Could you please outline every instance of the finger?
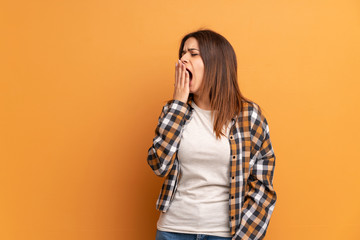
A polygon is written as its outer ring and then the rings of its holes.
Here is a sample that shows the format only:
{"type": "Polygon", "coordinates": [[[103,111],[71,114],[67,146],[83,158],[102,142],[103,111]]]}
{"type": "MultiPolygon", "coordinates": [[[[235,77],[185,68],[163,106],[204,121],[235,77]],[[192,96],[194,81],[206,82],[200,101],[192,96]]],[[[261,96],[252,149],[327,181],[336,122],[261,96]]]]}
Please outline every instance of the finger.
{"type": "Polygon", "coordinates": [[[178,88],[180,85],[180,81],[181,67],[180,61],[178,60],[177,72],[176,85],[178,88]]]}
{"type": "Polygon", "coordinates": [[[178,72],[178,61],[175,65],[175,82],[174,86],[178,85],[177,84],[178,72]]]}
{"type": "Polygon", "coordinates": [[[180,60],[178,60],[177,67],[177,75],[176,82],[176,86],[179,87],[180,83],[180,79],[179,81],[181,72],[181,67],[180,60]]]}
{"type": "Polygon", "coordinates": [[[179,69],[178,78],[178,82],[179,88],[181,85],[181,79],[183,72],[183,65],[181,61],[179,59],[179,69]]]}
{"type": "Polygon", "coordinates": [[[184,64],[182,64],[182,69],[183,69],[181,77],[181,87],[183,88],[185,85],[185,77],[186,69],[184,64]]]}

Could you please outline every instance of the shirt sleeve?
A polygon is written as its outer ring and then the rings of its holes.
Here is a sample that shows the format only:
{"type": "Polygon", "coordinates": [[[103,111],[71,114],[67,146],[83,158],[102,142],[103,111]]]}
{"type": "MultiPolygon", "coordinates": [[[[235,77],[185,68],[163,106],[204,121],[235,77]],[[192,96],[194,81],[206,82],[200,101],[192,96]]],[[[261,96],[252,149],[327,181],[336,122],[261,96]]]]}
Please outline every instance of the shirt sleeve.
{"type": "Polygon", "coordinates": [[[266,119],[256,107],[251,115],[252,154],[255,160],[250,170],[250,174],[245,189],[244,203],[241,212],[240,226],[233,239],[242,240],[259,240],[264,238],[275,204],[277,197],[276,193],[273,187],[273,178],[276,158],[271,144],[269,132],[269,127],[266,119]]]}
{"type": "Polygon", "coordinates": [[[180,141],[183,126],[185,122],[185,117],[188,111],[187,107],[187,103],[177,100],[172,100],[164,106],[161,113],[159,117],[157,126],[155,130],[155,135],[152,146],[149,148],[148,153],[147,161],[150,166],[157,176],[166,177],[171,170],[176,156],[176,152],[178,148],[180,141]]]}

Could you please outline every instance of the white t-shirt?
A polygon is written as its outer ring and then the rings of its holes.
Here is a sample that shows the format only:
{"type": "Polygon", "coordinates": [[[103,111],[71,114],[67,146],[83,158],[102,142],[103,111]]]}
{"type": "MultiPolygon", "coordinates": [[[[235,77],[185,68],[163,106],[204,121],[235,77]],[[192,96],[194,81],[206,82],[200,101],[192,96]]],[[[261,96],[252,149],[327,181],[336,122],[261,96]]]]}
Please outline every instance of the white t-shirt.
{"type": "MultiPolygon", "coordinates": [[[[192,118],[188,124],[184,127],[178,151],[178,157],[182,176],[178,184],[177,190],[169,209],[166,213],[161,212],[157,225],[158,229],[164,231],[198,234],[204,234],[225,237],[231,237],[229,223],[229,188],[230,154],[230,144],[228,138],[223,136],[218,140],[213,130],[213,122],[211,118],[211,110],[204,110],[200,108],[192,100],[192,106],[194,110],[192,118]]],[[[225,132],[228,137],[229,133],[230,122],[225,132]]]]}

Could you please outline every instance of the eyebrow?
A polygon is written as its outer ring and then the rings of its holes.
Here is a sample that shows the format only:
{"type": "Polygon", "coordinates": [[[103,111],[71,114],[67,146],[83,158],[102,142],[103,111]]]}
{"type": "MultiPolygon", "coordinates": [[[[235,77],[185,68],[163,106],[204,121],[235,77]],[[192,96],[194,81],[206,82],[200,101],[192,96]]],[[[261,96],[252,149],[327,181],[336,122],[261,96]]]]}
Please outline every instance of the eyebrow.
{"type": "MultiPolygon", "coordinates": [[[[194,48],[190,48],[187,50],[195,50],[200,51],[198,49],[194,48]]],[[[182,53],[187,52],[184,50],[182,50],[182,53]]]]}

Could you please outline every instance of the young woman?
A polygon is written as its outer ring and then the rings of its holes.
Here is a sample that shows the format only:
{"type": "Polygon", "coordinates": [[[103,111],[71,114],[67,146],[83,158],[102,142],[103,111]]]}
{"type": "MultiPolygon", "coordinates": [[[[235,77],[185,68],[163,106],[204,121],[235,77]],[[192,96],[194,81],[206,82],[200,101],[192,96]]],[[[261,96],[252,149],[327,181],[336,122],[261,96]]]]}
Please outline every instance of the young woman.
{"type": "Polygon", "coordinates": [[[197,239],[218,240],[223,239],[252,240],[264,238],[277,197],[272,184],[275,164],[275,157],[270,138],[267,121],[258,105],[242,96],[237,82],[237,62],[235,53],[230,43],[221,35],[211,30],[201,30],[187,34],[182,39],[179,50],[179,60],[175,68],[174,97],[165,104],[159,117],[152,146],[148,149],[148,163],[157,176],[164,177],[164,182],[156,206],[161,213],[157,223],[156,240],[178,240],[197,239]]]}

